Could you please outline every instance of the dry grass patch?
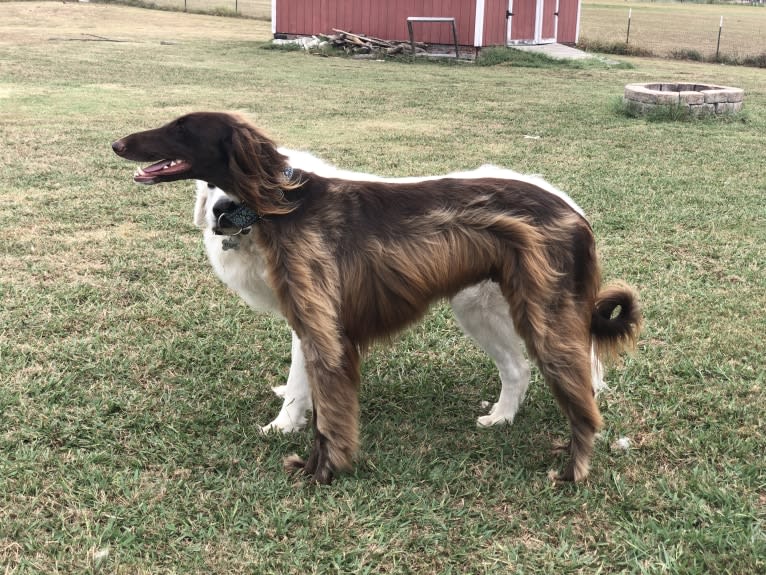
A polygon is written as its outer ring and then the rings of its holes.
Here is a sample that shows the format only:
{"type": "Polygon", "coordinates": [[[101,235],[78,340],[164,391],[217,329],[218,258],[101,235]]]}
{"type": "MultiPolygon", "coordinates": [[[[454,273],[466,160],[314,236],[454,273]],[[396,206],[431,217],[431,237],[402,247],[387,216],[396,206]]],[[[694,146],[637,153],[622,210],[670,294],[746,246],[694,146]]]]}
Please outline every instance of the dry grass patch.
{"type": "Polygon", "coordinates": [[[766,48],[766,10],[761,6],[726,4],[715,4],[635,1],[614,3],[602,0],[586,0],[583,4],[580,37],[589,41],[618,44],[626,42],[628,11],[632,9],[629,43],[632,47],[646,49],[657,55],[668,56],[680,50],[696,51],[706,57],[715,56],[720,20],[722,16],[724,28],[721,37],[720,52],[722,56],[737,57],[762,54],[766,48]]]}
{"type": "MultiPolygon", "coordinates": [[[[248,19],[222,19],[218,17],[193,14],[183,14],[115,5],[42,2],[4,2],[2,4],[2,34],[0,38],[0,45],[15,46],[50,42],[49,46],[55,46],[64,41],[81,41],[85,44],[104,38],[123,42],[142,43],[179,42],[201,39],[235,41],[264,41],[271,37],[270,24],[264,21],[248,19]]],[[[151,72],[150,64],[147,73],[151,72]]]]}

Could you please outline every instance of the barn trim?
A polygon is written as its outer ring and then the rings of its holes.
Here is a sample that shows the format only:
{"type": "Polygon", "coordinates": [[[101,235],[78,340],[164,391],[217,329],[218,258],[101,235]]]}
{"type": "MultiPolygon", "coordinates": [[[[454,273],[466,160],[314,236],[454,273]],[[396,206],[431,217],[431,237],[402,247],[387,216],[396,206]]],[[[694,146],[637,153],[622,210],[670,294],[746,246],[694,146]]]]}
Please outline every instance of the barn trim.
{"type": "Polygon", "coordinates": [[[485,0],[476,0],[476,14],[475,18],[474,41],[473,43],[474,47],[482,47],[484,26],[485,18],[485,0]]]}

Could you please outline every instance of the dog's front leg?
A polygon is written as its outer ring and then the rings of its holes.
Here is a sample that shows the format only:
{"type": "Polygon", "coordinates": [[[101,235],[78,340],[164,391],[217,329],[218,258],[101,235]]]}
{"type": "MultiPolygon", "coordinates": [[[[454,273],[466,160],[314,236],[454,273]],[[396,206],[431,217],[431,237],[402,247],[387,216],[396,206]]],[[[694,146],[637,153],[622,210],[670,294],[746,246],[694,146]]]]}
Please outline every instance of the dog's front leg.
{"type": "Polygon", "coordinates": [[[287,470],[302,470],[313,477],[318,483],[327,484],[333,480],[335,473],[349,469],[358,449],[360,355],[357,347],[346,336],[329,346],[308,336],[302,340],[303,348],[314,404],[313,426],[314,430],[314,441],[311,453],[306,461],[296,456],[290,456],[284,461],[287,470]],[[327,354],[329,350],[337,350],[339,355],[327,354]]]}
{"type": "Polygon", "coordinates": [[[283,404],[277,417],[271,423],[261,428],[264,433],[274,430],[288,433],[303,429],[306,423],[306,412],[312,409],[310,386],[307,374],[300,340],[293,330],[292,337],[291,356],[292,360],[287,381],[285,385],[272,388],[276,395],[283,398],[283,404]]]}

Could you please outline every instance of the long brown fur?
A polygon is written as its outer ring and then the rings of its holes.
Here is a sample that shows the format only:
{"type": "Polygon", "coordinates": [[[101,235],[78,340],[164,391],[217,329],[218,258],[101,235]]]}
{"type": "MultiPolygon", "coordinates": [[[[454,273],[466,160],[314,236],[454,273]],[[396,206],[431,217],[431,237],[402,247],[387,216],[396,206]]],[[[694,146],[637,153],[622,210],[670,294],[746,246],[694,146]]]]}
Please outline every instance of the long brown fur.
{"type": "Polygon", "coordinates": [[[570,459],[559,478],[578,481],[587,475],[594,437],[602,422],[591,388],[591,348],[608,358],[635,343],[642,320],[635,291],[621,283],[602,288],[594,238],[589,224],[562,199],[525,181],[488,178],[469,179],[447,178],[411,183],[365,182],[323,178],[306,171],[285,175],[286,161],[271,140],[243,119],[229,114],[199,113],[182,117],[183,131],[171,124],[125,137],[112,145],[121,156],[142,162],[175,157],[191,163],[189,171],[171,179],[195,178],[208,181],[258,212],[264,218],[253,230],[268,263],[270,278],[286,318],[301,339],[314,402],[314,446],[307,462],[293,457],[286,461],[287,468],[301,468],[322,484],[331,481],[335,473],[349,468],[358,449],[360,357],[372,340],[385,338],[421,318],[431,303],[488,278],[498,283],[509,305],[514,324],[553,392],[571,427],[570,459]]]}

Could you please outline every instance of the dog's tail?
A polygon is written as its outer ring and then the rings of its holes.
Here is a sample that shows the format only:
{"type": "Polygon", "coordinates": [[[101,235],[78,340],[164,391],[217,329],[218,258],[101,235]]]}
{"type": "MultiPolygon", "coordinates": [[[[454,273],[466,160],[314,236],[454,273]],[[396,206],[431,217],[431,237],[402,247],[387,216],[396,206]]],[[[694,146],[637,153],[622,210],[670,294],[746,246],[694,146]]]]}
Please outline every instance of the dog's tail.
{"type": "Polygon", "coordinates": [[[642,325],[642,314],[637,293],[634,289],[623,283],[619,282],[607,286],[600,290],[595,301],[591,322],[591,332],[596,353],[600,358],[609,359],[615,359],[621,352],[635,347],[642,325]]]}

